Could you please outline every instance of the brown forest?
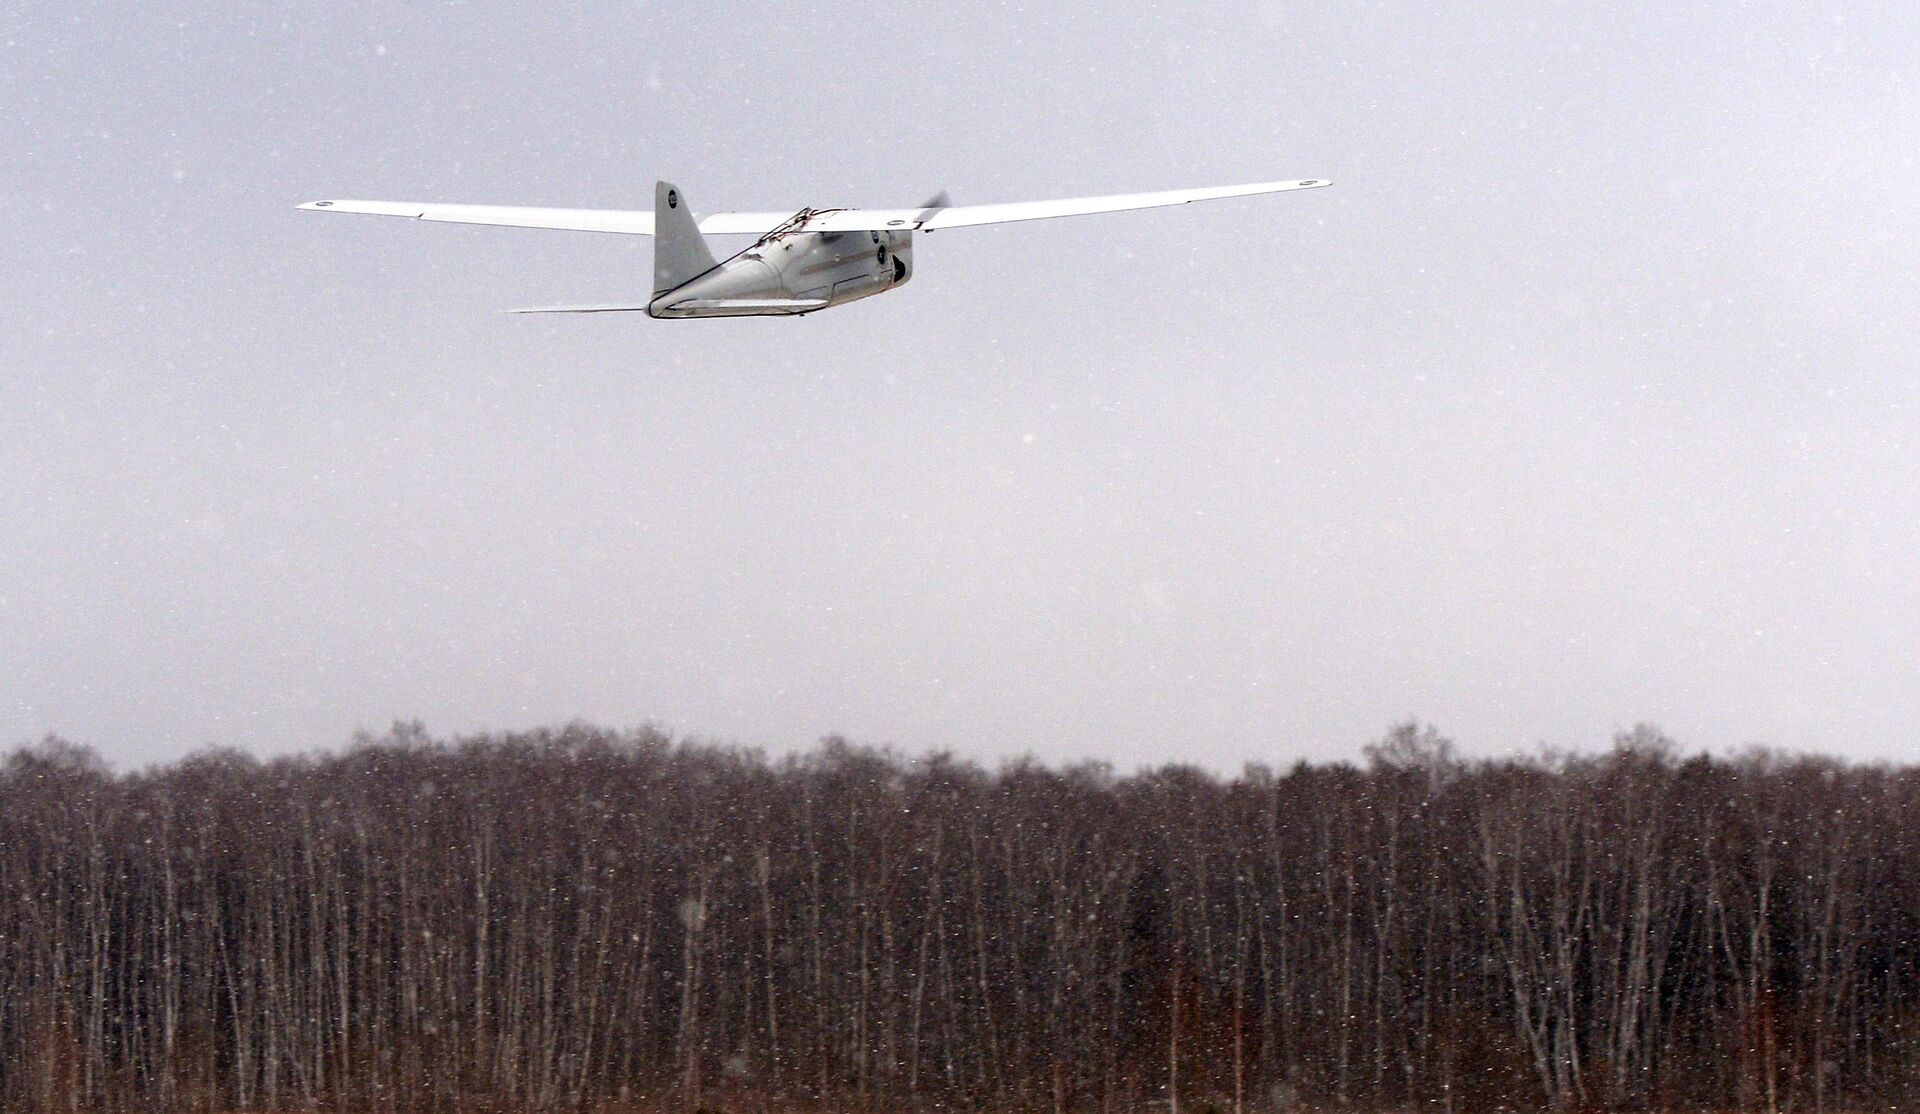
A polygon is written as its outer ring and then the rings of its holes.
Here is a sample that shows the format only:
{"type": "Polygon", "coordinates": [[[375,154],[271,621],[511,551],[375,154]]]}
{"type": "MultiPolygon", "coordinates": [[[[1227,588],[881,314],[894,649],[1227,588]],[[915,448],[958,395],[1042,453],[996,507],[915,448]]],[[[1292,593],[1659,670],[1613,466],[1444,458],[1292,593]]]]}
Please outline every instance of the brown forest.
{"type": "Polygon", "coordinates": [[[1022,762],[990,770],[948,757],[908,758],[833,741],[793,759],[591,727],[440,742],[407,725],[339,754],[267,761],[215,752],[137,774],[109,772],[89,751],[54,741],[19,750],[0,764],[0,1107],[10,1110],[842,1109],[1106,1112],[1167,1105],[1169,1114],[1305,1108],[1825,1110],[1911,1107],[1920,1093],[1920,771],[1758,753],[1734,760],[1687,755],[1641,728],[1602,754],[1466,761],[1430,730],[1402,727],[1368,750],[1365,763],[1251,768],[1231,781],[1179,766],[1132,774],[1022,762]]]}

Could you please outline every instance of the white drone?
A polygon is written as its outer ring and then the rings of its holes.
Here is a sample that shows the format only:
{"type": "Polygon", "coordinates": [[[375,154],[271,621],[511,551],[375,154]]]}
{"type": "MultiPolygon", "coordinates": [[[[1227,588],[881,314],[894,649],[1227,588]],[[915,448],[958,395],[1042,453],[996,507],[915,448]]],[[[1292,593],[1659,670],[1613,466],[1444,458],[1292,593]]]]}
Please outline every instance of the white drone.
{"type": "Polygon", "coordinates": [[[645,303],[540,307],[516,312],[598,313],[643,311],[653,318],[680,318],[802,315],[894,289],[911,278],[911,234],[920,231],[1147,208],[1327,186],[1327,180],[1312,179],[1122,195],[972,206],[951,206],[944,192],[920,207],[896,209],[804,208],[795,213],[723,212],[697,218],[682,192],[670,183],[657,182],[653,212],[342,200],[309,201],[301,209],[409,217],[429,221],[656,236],[653,297],[645,303]],[[716,259],[703,234],[754,234],[755,243],[723,261],[716,259]]]}

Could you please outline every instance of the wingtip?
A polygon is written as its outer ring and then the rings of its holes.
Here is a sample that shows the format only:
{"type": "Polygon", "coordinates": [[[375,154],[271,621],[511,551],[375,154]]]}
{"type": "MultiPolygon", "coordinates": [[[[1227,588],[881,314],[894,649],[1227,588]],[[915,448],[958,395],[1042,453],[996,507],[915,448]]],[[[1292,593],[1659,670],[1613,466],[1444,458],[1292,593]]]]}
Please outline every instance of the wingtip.
{"type": "Polygon", "coordinates": [[[295,207],[300,210],[323,210],[333,206],[334,202],[330,200],[317,200],[299,204],[295,207]]]}

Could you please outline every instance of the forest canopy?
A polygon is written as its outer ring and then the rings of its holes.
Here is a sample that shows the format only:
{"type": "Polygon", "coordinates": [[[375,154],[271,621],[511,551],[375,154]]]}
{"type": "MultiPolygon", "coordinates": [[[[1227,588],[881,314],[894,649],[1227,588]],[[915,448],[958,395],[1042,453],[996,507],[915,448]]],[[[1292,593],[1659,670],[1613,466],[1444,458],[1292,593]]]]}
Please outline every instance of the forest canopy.
{"type": "Polygon", "coordinates": [[[1604,753],[1467,760],[1431,728],[1398,727],[1355,763],[1252,767],[1230,779],[1182,765],[1132,773],[1021,761],[990,769],[943,754],[909,757],[834,740],[792,757],[589,727],[442,740],[408,724],[342,752],[267,760],[220,751],[139,772],[113,772],[88,750],[50,739],[0,761],[0,1106],[10,1110],[755,1108],[1108,1112],[1151,1105],[1239,1114],[1299,1108],[1894,1109],[1920,1099],[1920,771],[1759,752],[1732,759],[1686,754],[1650,728],[1623,735],[1604,753]]]}

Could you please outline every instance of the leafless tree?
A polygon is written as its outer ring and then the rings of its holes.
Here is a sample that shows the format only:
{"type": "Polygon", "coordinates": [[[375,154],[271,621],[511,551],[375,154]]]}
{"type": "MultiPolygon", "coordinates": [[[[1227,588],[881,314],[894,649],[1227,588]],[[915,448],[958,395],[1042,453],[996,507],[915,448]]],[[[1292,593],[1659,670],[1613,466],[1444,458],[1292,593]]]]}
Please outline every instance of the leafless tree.
{"type": "Polygon", "coordinates": [[[1224,779],[1184,766],[1135,773],[1019,762],[989,771],[942,754],[914,760],[836,740],[791,758],[585,727],[440,741],[408,723],[336,755],[265,761],[217,751],[147,772],[114,774],[85,749],[50,739],[0,760],[0,1108],[25,1111],[674,1109],[797,1106],[1115,1114],[1147,1104],[1237,1114],[1330,1104],[1383,1108],[1894,1110],[1920,1099],[1920,771],[1778,756],[1690,757],[1653,729],[1635,729],[1600,754],[1469,761],[1432,728],[1403,724],[1365,752],[1365,765],[1301,765],[1224,779]]]}

